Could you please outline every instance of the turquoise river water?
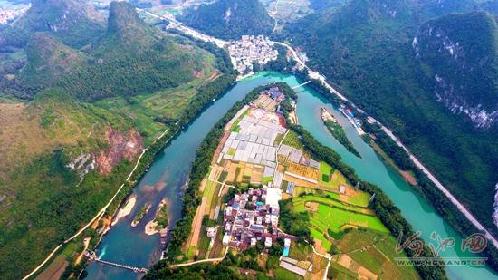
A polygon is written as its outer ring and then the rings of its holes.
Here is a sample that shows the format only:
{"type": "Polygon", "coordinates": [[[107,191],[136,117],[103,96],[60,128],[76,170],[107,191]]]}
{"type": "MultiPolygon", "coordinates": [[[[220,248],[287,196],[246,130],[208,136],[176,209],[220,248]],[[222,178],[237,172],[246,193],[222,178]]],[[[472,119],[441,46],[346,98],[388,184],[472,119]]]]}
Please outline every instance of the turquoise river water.
{"type": "MultiPolygon", "coordinates": [[[[137,195],[137,203],[129,215],[118,222],[103,239],[96,252],[104,260],[132,266],[147,267],[158,261],[160,256],[160,241],[158,235],[148,236],[144,233],[145,224],[151,219],[152,211],[133,229],[130,224],[137,211],[148,202],[152,203],[152,209],[156,208],[161,199],[166,198],[168,201],[170,225],[175,224],[180,217],[182,202],[181,198],[197,147],[217,121],[232,107],[235,102],[243,99],[245,95],[257,86],[273,82],[286,82],[292,87],[301,83],[292,75],[271,72],[259,74],[239,82],[228,92],[207,109],[160,154],[133,192],[137,195]]],[[[344,162],[353,167],[360,177],[379,186],[401,210],[402,214],[427,243],[437,246],[436,235],[442,238],[455,237],[455,245],[439,252],[442,257],[476,257],[460,250],[462,237],[436,213],[432,206],[420,196],[418,192],[404,181],[397,172],[382,161],[368,144],[363,141],[353,127],[341,113],[313,90],[305,86],[297,89],[299,97],[297,107],[299,123],[309,130],[316,139],[337,151],[341,156],[344,162]],[[350,153],[329,134],[320,119],[320,107],[328,107],[344,128],[347,135],[361,155],[361,159],[350,153]]],[[[112,267],[94,262],[87,267],[88,279],[137,279],[142,276],[129,270],[112,267]]],[[[498,279],[498,276],[486,267],[456,266],[447,266],[446,270],[450,279],[498,279]]]]}

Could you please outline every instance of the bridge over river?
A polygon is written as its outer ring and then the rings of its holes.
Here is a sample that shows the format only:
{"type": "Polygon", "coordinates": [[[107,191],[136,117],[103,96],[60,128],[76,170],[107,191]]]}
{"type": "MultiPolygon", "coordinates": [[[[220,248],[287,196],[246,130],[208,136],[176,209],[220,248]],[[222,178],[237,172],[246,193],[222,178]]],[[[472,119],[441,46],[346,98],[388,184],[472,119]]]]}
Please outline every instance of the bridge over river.
{"type": "Polygon", "coordinates": [[[136,273],[147,273],[148,271],[148,269],[147,268],[131,266],[130,265],[120,264],[108,261],[103,260],[99,257],[96,256],[95,252],[91,251],[87,253],[87,255],[91,261],[94,261],[107,265],[122,268],[130,270],[136,273]]]}

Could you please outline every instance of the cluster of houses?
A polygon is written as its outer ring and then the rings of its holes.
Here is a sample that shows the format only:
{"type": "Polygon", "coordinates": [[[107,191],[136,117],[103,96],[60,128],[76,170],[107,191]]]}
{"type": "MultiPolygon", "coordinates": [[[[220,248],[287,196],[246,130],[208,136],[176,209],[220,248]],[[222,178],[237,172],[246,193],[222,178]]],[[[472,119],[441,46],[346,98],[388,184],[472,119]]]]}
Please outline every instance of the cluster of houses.
{"type": "Polygon", "coordinates": [[[223,245],[237,248],[243,250],[255,245],[259,241],[264,242],[264,247],[272,247],[277,238],[284,238],[284,245],[288,248],[283,251],[288,253],[292,238],[278,229],[279,211],[279,205],[278,201],[282,199],[282,190],[279,188],[271,188],[265,187],[263,188],[250,188],[247,192],[240,194],[236,194],[228,203],[224,211],[224,230],[223,245]]]}
{"type": "Polygon", "coordinates": [[[6,7],[2,7],[0,10],[0,25],[6,24],[10,24],[12,22],[18,17],[25,13],[27,9],[28,9],[30,5],[9,5],[6,7]]]}
{"type": "Polygon", "coordinates": [[[273,43],[266,37],[262,35],[243,35],[241,39],[242,40],[230,42],[228,46],[228,52],[237,71],[241,74],[246,74],[254,72],[254,64],[257,63],[263,65],[278,58],[278,51],[273,48],[273,43]]]}

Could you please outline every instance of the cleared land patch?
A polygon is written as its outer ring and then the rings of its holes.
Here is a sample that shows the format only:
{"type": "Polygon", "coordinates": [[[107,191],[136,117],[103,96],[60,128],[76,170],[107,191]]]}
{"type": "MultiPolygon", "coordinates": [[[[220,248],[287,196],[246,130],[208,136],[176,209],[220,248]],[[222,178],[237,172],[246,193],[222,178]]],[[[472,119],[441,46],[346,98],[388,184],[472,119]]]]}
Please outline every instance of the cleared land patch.
{"type": "MultiPolygon", "coordinates": [[[[337,246],[341,253],[348,256],[351,260],[359,264],[367,270],[376,275],[381,279],[420,279],[414,268],[409,266],[396,266],[394,259],[396,257],[405,257],[405,253],[396,251],[397,241],[392,236],[369,230],[352,230],[347,233],[337,242],[337,246]]],[[[338,275],[349,274],[339,269],[334,269],[331,273],[335,276],[333,279],[342,278],[338,275]]],[[[349,271],[356,275],[368,275],[367,271],[363,270],[358,268],[349,271]]]]}

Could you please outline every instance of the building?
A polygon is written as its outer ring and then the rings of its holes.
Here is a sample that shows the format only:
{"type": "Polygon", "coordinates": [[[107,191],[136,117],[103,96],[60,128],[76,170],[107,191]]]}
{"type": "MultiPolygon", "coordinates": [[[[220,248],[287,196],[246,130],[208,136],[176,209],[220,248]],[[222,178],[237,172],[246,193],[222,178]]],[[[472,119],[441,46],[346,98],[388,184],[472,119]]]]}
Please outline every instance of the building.
{"type": "Polygon", "coordinates": [[[206,230],[208,239],[209,238],[215,238],[216,236],[217,231],[217,227],[207,227],[206,230]]]}
{"type": "Polygon", "coordinates": [[[282,256],[287,257],[289,256],[290,249],[291,243],[291,239],[289,238],[284,238],[284,247],[282,256]]]}
{"type": "Polygon", "coordinates": [[[267,188],[266,191],[265,204],[270,206],[271,208],[275,209],[279,209],[279,203],[278,203],[282,198],[282,190],[279,188],[267,188]]]}
{"type": "Polygon", "coordinates": [[[273,243],[273,241],[271,237],[266,237],[265,239],[264,246],[267,247],[271,247],[273,243]]]}
{"type": "Polygon", "coordinates": [[[287,257],[282,257],[281,256],[280,261],[281,259],[280,266],[290,271],[303,277],[306,275],[307,271],[303,268],[299,267],[298,264],[299,263],[297,260],[287,257]]]}

